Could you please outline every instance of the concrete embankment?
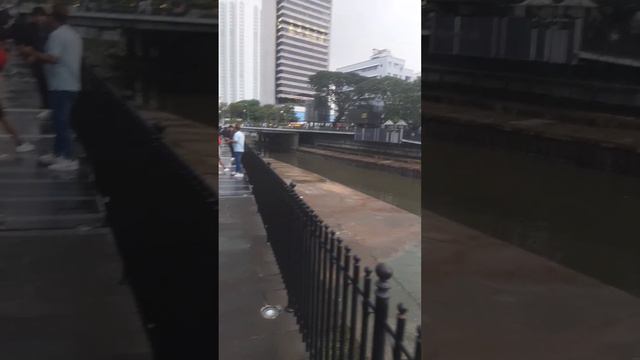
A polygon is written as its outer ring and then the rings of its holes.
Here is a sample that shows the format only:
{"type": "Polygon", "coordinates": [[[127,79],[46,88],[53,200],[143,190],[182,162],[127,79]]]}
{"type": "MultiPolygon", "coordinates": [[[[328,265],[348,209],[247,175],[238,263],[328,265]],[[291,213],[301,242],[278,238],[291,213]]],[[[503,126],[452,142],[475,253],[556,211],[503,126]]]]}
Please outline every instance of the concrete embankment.
{"type": "Polygon", "coordinates": [[[421,175],[421,164],[420,160],[402,159],[388,157],[368,155],[368,156],[352,153],[346,150],[333,150],[306,146],[298,146],[297,151],[310,153],[314,154],[347,161],[356,165],[368,168],[394,172],[406,176],[419,178],[421,175]]]}
{"type": "Polygon", "coordinates": [[[431,102],[423,103],[426,130],[429,137],[450,141],[456,141],[525,152],[568,161],[581,166],[633,175],[640,176],[640,131],[634,129],[583,125],[550,118],[544,119],[512,114],[495,112],[468,106],[443,104],[431,102]]]}
{"type": "Polygon", "coordinates": [[[422,215],[424,229],[422,248],[424,256],[423,263],[422,290],[424,299],[423,326],[423,339],[426,358],[434,360],[484,360],[507,359],[532,360],[608,360],[640,359],[640,299],[509,244],[443,218],[425,210],[422,215]]]}
{"type": "MultiPolygon", "coordinates": [[[[391,297],[393,309],[400,301],[409,309],[408,334],[411,339],[420,320],[420,298],[421,256],[420,250],[421,242],[421,224],[420,217],[411,213],[335,182],[330,181],[318,175],[273,159],[264,159],[270,162],[273,170],[287,182],[297,183],[296,190],[330,227],[352,248],[353,252],[361,257],[364,266],[374,267],[378,262],[386,262],[393,270],[391,297]]],[[[390,311],[390,320],[394,316],[395,311],[390,311]]]]}
{"type": "Polygon", "coordinates": [[[217,162],[217,144],[215,128],[171,114],[157,111],[141,111],[138,112],[147,122],[158,124],[164,128],[163,139],[190,167],[204,179],[207,184],[217,191],[218,187],[217,162]]]}

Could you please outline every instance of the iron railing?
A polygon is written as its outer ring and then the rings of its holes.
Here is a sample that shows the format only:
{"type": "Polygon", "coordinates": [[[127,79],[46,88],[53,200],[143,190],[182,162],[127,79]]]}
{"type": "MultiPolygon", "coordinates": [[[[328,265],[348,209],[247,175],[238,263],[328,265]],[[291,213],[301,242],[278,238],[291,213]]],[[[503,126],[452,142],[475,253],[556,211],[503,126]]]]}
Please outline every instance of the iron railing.
{"type": "Polygon", "coordinates": [[[375,360],[392,359],[420,360],[421,353],[420,326],[417,330],[417,336],[411,350],[404,343],[407,310],[402,304],[398,305],[395,328],[388,324],[391,269],[383,264],[377,264],[375,271],[378,279],[373,290],[372,270],[368,267],[362,269],[361,261],[295,191],[295,183],[288,184],[259,156],[251,148],[247,147],[243,160],[263,222],[286,288],[289,300],[288,308],[294,313],[308,352],[313,360],[375,360]]]}

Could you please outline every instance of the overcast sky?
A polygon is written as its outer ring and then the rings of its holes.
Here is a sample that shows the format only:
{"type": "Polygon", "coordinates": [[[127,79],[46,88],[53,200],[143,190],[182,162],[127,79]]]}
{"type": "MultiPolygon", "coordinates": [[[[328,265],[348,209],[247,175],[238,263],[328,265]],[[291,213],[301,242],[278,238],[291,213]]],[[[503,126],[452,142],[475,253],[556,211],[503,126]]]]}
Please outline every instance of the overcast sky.
{"type": "Polygon", "coordinates": [[[406,60],[405,67],[419,73],[421,66],[421,0],[332,0],[332,21],[330,51],[330,70],[334,70],[338,67],[348,65],[369,59],[372,53],[372,49],[389,49],[393,56],[406,60]]]}

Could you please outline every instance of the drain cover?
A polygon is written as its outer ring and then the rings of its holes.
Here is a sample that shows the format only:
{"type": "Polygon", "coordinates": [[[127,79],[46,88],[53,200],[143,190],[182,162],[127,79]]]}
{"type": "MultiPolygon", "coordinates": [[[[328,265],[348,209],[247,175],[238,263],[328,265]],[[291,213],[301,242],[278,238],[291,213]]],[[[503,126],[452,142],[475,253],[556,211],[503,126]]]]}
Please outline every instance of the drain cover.
{"type": "Polygon", "coordinates": [[[264,319],[273,319],[277,318],[280,314],[282,310],[279,306],[266,305],[260,309],[260,312],[264,319]]]}

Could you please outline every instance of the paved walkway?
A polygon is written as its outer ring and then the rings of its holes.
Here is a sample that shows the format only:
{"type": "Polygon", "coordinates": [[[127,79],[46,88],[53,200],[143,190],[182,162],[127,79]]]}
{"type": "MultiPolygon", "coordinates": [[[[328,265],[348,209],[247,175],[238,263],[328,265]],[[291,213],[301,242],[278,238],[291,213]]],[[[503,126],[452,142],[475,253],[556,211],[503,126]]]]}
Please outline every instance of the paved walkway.
{"type": "Polygon", "coordinates": [[[426,230],[423,239],[423,252],[424,256],[422,288],[424,296],[423,333],[425,358],[433,360],[485,360],[508,359],[531,360],[640,360],[640,299],[509,244],[443,218],[423,209],[423,223],[426,230]]]}
{"type": "Polygon", "coordinates": [[[11,360],[47,359],[52,360],[136,360],[151,359],[151,354],[134,301],[128,288],[120,284],[122,266],[111,233],[104,223],[104,214],[92,181],[92,176],[83,160],[80,171],[62,174],[53,173],[37,164],[37,154],[51,151],[53,136],[46,123],[41,125],[36,119],[38,103],[35,86],[26,67],[13,63],[12,68],[18,72],[3,82],[5,93],[2,100],[6,108],[6,116],[24,137],[38,146],[36,152],[16,155],[10,138],[0,130],[0,153],[9,156],[0,161],[0,280],[0,358],[11,360]]]}
{"type": "MultiPolygon", "coordinates": [[[[293,315],[284,311],[274,320],[264,319],[260,314],[261,307],[267,304],[286,307],[287,303],[286,291],[256,206],[249,183],[244,179],[225,174],[219,178],[219,285],[219,360],[302,360],[308,358],[293,315]]],[[[229,150],[227,146],[223,146],[221,157],[225,165],[230,163],[229,150]]]]}

